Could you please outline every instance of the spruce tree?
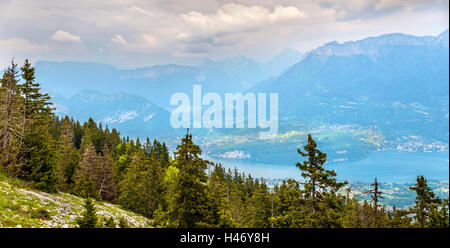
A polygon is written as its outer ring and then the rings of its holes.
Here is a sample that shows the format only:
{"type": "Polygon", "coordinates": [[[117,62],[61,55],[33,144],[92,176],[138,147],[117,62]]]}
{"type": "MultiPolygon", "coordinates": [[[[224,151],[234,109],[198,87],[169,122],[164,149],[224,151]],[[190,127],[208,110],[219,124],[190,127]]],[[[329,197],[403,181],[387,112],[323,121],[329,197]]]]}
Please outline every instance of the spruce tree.
{"type": "Polygon", "coordinates": [[[79,161],[79,154],[77,150],[74,145],[74,141],[75,137],[73,129],[71,122],[67,116],[66,116],[61,124],[61,133],[58,140],[58,145],[59,149],[58,154],[58,163],[56,167],[56,173],[59,179],[59,188],[64,191],[68,191],[72,187],[74,183],[74,178],[75,172],[78,167],[79,161]]]}
{"type": "Polygon", "coordinates": [[[426,224],[428,218],[435,204],[441,202],[435,196],[434,192],[432,190],[428,185],[426,180],[423,175],[417,176],[417,181],[415,186],[410,186],[409,189],[416,191],[416,205],[412,210],[415,215],[417,223],[420,228],[424,228],[426,224]]]}
{"type": "Polygon", "coordinates": [[[85,210],[82,215],[82,217],[77,220],[77,224],[78,224],[80,228],[95,228],[97,224],[98,218],[96,214],[96,209],[94,204],[91,198],[87,198],[85,201],[85,210]]]}
{"type": "Polygon", "coordinates": [[[164,192],[165,188],[164,179],[164,173],[157,159],[146,156],[144,152],[140,151],[133,155],[132,163],[126,170],[121,181],[119,183],[119,195],[118,202],[127,209],[129,209],[149,217],[153,217],[153,213],[157,209],[159,205],[166,206],[164,192]]]}
{"type": "Polygon", "coordinates": [[[23,78],[25,82],[19,88],[23,96],[22,101],[22,114],[20,140],[18,161],[20,166],[20,177],[33,182],[36,188],[50,192],[55,192],[57,189],[57,178],[55,173],[55,169],[57,161],[56,142],[53,135],[49,131],[54,118],[50,101],[50,97],[46,94],[42,93],[39,84],[35,82],[34,69],[26,59],[24,66],[21,69],[23,78]]]}
{"type": "Polygon", "coordinates": [[[170,204],[170,221],[173,226],[184,228],[201,227],[209,225],[207,218],[208,214],[207,179],[206,170],[210,162],[200,158],[201,152],[201,148],[193,143],[191,134],[187,133],[185,137],[182,140],[175,153],[175,161],[180,173],[177,177],[177,182],[174,191],[174,195],[170,204]]]}
{"type": "Polygon", "coordinates": [[[339,183],[336,179],[336,174],[334,170],[326,170],[323,165],[326,163],[327,155],[316,148],[317,146],[310,133],[308,136],[308,144],[304,146],[305,153],[300,150],[302,149],[297,149],[298,153],[303,157],[307,157],[307,160],[300,163],[298,161],[297,166],[301,171],[301,175],[306,181],[304,184],[304,189],[305,195],[312,207],[312,211],[307,218],[312,228],[313,227],[318,227],[325,222],[323,222],[324,214],[319,211],[324,211],[331,216],[338,218],[329,208],[327,205],[341,204],[342,198],[336,195],[337,191],[347,184],[347,182],[339,183]]]}
{"type": "Polygon", "coordinates": [[[1,156],[0,165],[8,170],[13,175],[17,175],[19,168],[16,160],[20,149],[21,133],[21,127],[22,113],[21,109],[22,103],[20,94],[19,75],[17,65],[12,60],[11,66],[7,68],[1,80],[0,95],[0,116],[3,116],[0,119],[0,150],[1,156]]]}
{"type": "Polygon", "coordinates": [[[379,216],[378,211],[378,209],[382,206],[378,204],[379,200],[385,198],[381,196],[384,193],[379,190],[379,184],[377,180],[377,178],[375,178],[375,183],[370,185],[374,188],[366,192],[363,193],[366,194],[371,194],[371,197],[374,204],[373,209],[373,227],[378,227],[379,216]]]}

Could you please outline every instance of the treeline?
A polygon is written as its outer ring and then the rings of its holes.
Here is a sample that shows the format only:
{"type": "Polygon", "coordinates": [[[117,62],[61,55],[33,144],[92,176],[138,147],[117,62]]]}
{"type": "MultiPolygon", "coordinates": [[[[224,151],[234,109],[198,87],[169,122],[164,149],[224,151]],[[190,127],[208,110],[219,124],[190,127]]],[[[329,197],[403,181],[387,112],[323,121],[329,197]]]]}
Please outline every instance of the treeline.
{"type": "MultiPolygon", "coordinates": [[[[418,177],[416,186],[410,188],[417,193],[416,205],[409,209],[389,209],[378,203],[382,196],[375,181],[374,189],[368,192],[372,197],[372,202],[361,202],[351,196],[345,182],[337,182],[335,171],[324,169],[327,155],[320,151],[312,137],[308,135],[308,144],[298,151],[302,161],[296,164],[305,182],[287,180],[270,190],[263,179],[256,179],[235,170],[227,170],[218,164],[202,159],[200,147],[193,142],[192,135],[188,131],[171,157],[165,144],[148,138],[144,142],[122,137],[116,129],[105,128],[90,118],[85,124],[67,117],[61,119],[54,116],[49,96],[41,92],[39,84],[35,82],[34,68],[27,62],[19,69],[14,61],[2,76],[0,91],[0,141],[1,155],[0,168],[13,177],[21,178],[37,189],[49,192],[62,191],[83,197],[116,203],[127,209],[151,218],[155,227],[252,227],[267,228],[330,227],[334,228],[345,227],[363,228],[378,227],[448,227],[448,199],[437,198],[422,176],[418,177]]],[[[87,209],[88,219],[97,221],[91,210],[87,209]]],[[[94,222],[83,226],[96,226],[94,222]]]]}

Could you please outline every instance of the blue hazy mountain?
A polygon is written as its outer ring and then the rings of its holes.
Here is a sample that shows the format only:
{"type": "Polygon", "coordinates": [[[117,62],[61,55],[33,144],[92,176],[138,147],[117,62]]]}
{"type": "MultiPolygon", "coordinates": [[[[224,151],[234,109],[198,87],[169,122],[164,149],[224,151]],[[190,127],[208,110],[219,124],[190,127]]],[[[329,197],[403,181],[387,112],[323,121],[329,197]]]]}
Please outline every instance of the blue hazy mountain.
{"type": "Polygon", "coordinates": [[[261,83],[254,87],[251,91],[277,92],[280,96],[280,107],[279,112],[285,119],[296,122],[321,121],[331,123],[356,123],[362,125],[376,125],[385,129],[407,134],[416,134],[448,142],[449,82],[449,63],[448,30],[436,37],[427,36],[419,37],[402,34],[390,34],[344,43],[331,42],[312,51],[300,62],[278,77],[261,83]]]}
{"type": "Polygon", "coordinates": [[[225,131],[224,134],[240,136],[246,141],[210,146],[210,152],[221,157],[232,151],[238,151],[253,160],[271,163],[294,163],[298,159],[291,147],[297,147],[305,140],[305,133],[312,132],[323,149],[327,151],[331,160],[339,161],[359,159],[376,150],[393,149],[407,151],[437,151],[448,150],[449,134],[449,47],[448,30],[439,35],[420,37],[403,34],[388,34],[345,43],[330,42],[311,51],[299,62],[280,75],[263,81],[251,88],[248,92],[271,92],[279,94],[279,139],[264,142],[246,135],[240,130],[225,131]]]}
{"type": "Polygon", "coordinates": [[[81,121],[86,121],[91,117],[97,122],[101,122],[104,126],[106,125],[111,128],[117,128],[122,134],[133,137],[140,136],[156,136],[165,135],[173,131],[170,127],[170,113],[166,110],[142,97],[122,93],[116,94],[105,94],[95,90],[84,90],[71,97],[66,98],[61,96],[51,97],[54,104],[56,114],[60,116],[67,115],[81,121]]]}
{"type": "Polygon", "coordinates": [[[302,56],[297,53],[291,59],[298,62],[292,65],[288,62],[283,66],[276,68],[282,62],[276,62],[277,57],[286,62],[293,52],[287,50],[272,60],[273,64],[256,62],[243,57],[232,58],[218,61],[207,61],[201,66],[162,65],[130,70],[120,70],[107,65],[88,63],[64,62],[40,62],[36,64],[38,78],[45,88],[56,94],[65,95],[65,100],[56,99],[58,104],[67,108],[66,112],[73,115],[96,116],[98,121],[128,119],[122,122],[115,121],[124,134],[132,136],[148,136],[153,131],[169,128],[169,112],[161,110],[161,114],[156,116],[153,123],[144,121],[153,111],[144,112],[129,121],[127,116],[145,103],[153,103],[167,109],[170,95],[176,92],[191,92],[193,82],[201,82],[203,91],[226,92],[235,92],[250,86],[249,92],[279,93],[279,138],[267,141],[258,140],[254,130],[215,130],[212,135],[206,134],[205,139],[209,144],[205,152],[213,157],[227,157],[241,154],[247,159],[269,163],[295,163],[298,159],[294,148],[304,143],[305,133],[313,132],[321,147],[328,153],[331,162],[360,159],[377,150],[391,149],[413,151],[431,151],[448,150],[449,132],[449,40],[447,30],[440,35],[419,37],[403,34],[388,34],[345,43],[331,42],[319,47],[302,56]],[[97,100],[92,100],[89,106],[85,104],[80,96],[68,97],[84,89],[97,89],[96,95],[111,97],[123,92],[129,97],[110,104],[97,100]],[[114,108],[125,103],[131,105],[123,110],[114,108]],[[135,103],[131,98],[141,99],[135,103]],[[267,65],[274,67],[272,72],[267,65]]]}
{"type": "Polygon", "coordinates": [[[265,69],[269,75],[277,76],[279,74],[283,72],[293,65],[299,62],[303,58],[303,54],[300,52],[296,50],[288,48],[285,48],[285,49],[272,59],[264,65],[265,69]]]}
{"type": "Polygon", "coordinates": [[[108,65],[97,63],[38,61],[35,66],[37,76],[44,89],[53,94],[69,97],[82,90],[89,89],[97,90],[109,94],[126,93],[143,97],[167,109],[171,109],[170,104],[170,96],[177,92],[184,92],[190,94],[194,83],[200,83],[205,91],[213,91],[218,93],[243,91],[266,78],[280,73],[285,68],[299,61],[298,51],[287,50],[268,63],[262,63],[243,57],[230,58],[218,61],[209,60],[197,67],[171,64],[124,70],[118,69],[108,65]],[[289,51],[292,55],[288,55],[289,51]]]}

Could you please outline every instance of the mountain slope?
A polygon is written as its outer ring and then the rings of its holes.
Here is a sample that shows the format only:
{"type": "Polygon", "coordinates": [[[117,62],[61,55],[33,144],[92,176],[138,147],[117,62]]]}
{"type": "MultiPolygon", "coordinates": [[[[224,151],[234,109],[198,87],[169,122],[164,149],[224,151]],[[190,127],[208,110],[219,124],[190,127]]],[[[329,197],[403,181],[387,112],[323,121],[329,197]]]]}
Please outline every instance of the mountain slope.
{"type": "MultiPolygon", "coordinates": [[[[25,228],[40,227],[77,227],[76,220],[81,215],[84,210],[84,199],[65,193],[50,194],[26,188],[23,183],[17,180],[10,179],[0,172],[0,228],[9,227],[21,227],[25,228]]],[[[128,211],[124,210],[117,206],[106,202],[95,202],[97,213],[100,219],[104,219],[112,217],[117,225],[122,217],[130,227],[150,227],[150,220],[146,218],[128,211]]]]}
{"type": "Polygon", "coordinates": [[[346,42],[342,44],[332,43],[327,44],[314,50],[303,60],[275,79],[264,82],[256,86],[252,91],[276,92],[280,94],[280,108],[279,113],[286,119],[302,123],[310,121],[316,121],[345,124],[356,123],[362,125],[376,125],[390,131],[398,131],[404,134],[419,135],[448,142],[448,131],[449,51],[443,41],[441,36],[435,37],[417,37],[399,34],[390,34],[354,42],[346,42]]]}
{"type": "Polygon", "coordinates": [[[69,98],[65,98],[60,96],[53,97],[52,101],[55,106],[57,115],[62,116],[66,115],[71,116],[80,121],[87,121],[91,116],[95,121],[112,128],[117,128],[125,135],[134,137],[139,136],[145,136],[162,135],[166,134],[172,130],[170,126],[170,113],[166,110],[151,102],[142,97],[122,93],[118,94],[106,94],[93,90],[84,90],[69,98]]]}
{"type": "Polygon", "coordinates": [[[336,42],[328,43],[308,53],[303,60],[291,67],[279,76],[268,79],[252,87],[249,92],[279,93],[279,135],[277,139],[265,141],[258,140],[256,135],[246,135],[241,131],[231,130],[235,136],[232,143],[219,138],[209,147],[211,155],[218,157],[237,151],[258,162],[275,163],[294,163],[298,159],[296,155],[288,152],[291,147],[304,143],[306,138],[306,133],[313,133],[319,144],[329,154],[329,161],[342,161],[362,159],[375,150],[395,149],[405,151],[437,151],[448,150],[449,134],[449,61],[448,30],[437,36],[418,37],[402,34],[389,34],[340,44],[336,42]]]}

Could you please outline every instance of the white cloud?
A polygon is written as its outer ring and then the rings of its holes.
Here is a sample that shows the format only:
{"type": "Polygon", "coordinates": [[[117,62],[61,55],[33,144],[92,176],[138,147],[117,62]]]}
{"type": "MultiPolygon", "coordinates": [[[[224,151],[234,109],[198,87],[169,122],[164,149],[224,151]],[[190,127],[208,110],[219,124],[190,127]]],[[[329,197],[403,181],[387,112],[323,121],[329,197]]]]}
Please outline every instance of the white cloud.
{"type": "Polygon", "coordinates": [[[181,15],[182,19],[184,19],[186,23],[198,28],[207,29],[220,31],[233,29],[237,30],[251,27],[255,27],[263,25],[269,22],[275,22],[288,19],[300,19],[305,17],[306,15],[295,7],[291,6],[288,7],[278,6],[272,11],[267,8],[260,6],[252,6],[248,7],[240,4],[231,3],[224,5],[213,14],[204,14],[196,11],[192,11],[186,14],[181,15]]]}
{"type": "Polygon", "coordinates": [[[222,38],[228,35],[253,32],[263,30],[270,30],[278,27],[282,25],[286,27],[289,26],[285,21],[291,21],[291,24],[297,24],[307,16],[295,6],[277,6],[273,9],[255,5],[251,6],[247,6],[240,4],[230,3],[224,5],[215,12],[211,14],[202,13],[197,11],[193,11],[179,15],[187,27],[180,31],[175,37],[180,41],[188,44],[201,43],[207,43],[219,46],[226,43],[220,42],[224,40],[240,40],[238,39],[222,38]]]}
{"type": "Polygon", "coordinates": [[[152,64],[171,63],[189,64],[201,61],[200,56],[215,59],[243,55],[262,60],[268,59],[287,46],[303,51],[307,51],[332,40],[345,41],[391,32],[401,32],[419,35],[436,35],[448,27],[448,0],[301,0],[198,0],[194,1],[156,0],[107,0],[98,1],[86,0],[73,1],[67,0],[15,0],[2,3],[2,13],[0,20],[0,59],[7,58],[6,63],[12,57],[29,57],[33,59],[77,60],[108,63],[121,67],[132,67],[152,64]],[[67,50],[67,43],[84,45],[73,46],[67,50]]]}
{"type": "Polygon", "coordinates": [[[111,39],[112,42],[114,43],[121,44],[123,45],[129,43],[121,36],[123,35],[115,34],[111,39]]]}
{"type": "Polygon", "coordinates": [[[306,14],[300,11],[295,7],[290,6],[290,7],[277,6],[273,12],[268,15],[269,20],[274,21],[283,20],[294,19],[298,19],[305,18],[306,14]]]}
{"type": "Polygon", "coordinates": [[[4,40],[0,40],[0,50],[4,51],[15,52],[37,52],[47,50],[47,47],[33,43],[30,41],[26,39],[20,38],[12,38],[4,40]]]}
{"type": "Polygon", "coordinates": [[[51,39],[55,41],[64,42],[81,43],[82,41],[80,37],[65,31],[59,30],[58,29],[51,37],[51,39]]]}
{"type": "Polygon", "coordinates": [[[115,47],[125,51],[132,52],[150,52],[159,45],[158,41],[153,35],[144,33],[144,34],[137,35],[135,39],[133,41],[129,41],[125,39],[122,35],[118,34],[115,34],[111,39],[111,43],[116,46],[115,47]]]}

